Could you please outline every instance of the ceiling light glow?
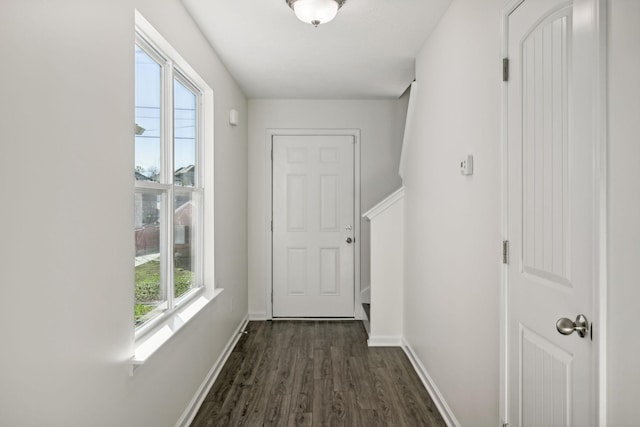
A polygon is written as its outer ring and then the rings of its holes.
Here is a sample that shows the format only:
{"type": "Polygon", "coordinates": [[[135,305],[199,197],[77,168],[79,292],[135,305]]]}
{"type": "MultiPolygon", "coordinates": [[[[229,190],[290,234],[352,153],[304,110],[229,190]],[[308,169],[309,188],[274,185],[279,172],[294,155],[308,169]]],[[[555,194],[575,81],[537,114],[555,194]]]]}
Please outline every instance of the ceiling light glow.
{"type": "Polygon", "coordinates": [[[295,14],[301,21],[312,24],[316,27],[321,24],[326,23],[334,19],[338,11],[346,0],[286,0],[288,5],[292,8],[295,14]]]}

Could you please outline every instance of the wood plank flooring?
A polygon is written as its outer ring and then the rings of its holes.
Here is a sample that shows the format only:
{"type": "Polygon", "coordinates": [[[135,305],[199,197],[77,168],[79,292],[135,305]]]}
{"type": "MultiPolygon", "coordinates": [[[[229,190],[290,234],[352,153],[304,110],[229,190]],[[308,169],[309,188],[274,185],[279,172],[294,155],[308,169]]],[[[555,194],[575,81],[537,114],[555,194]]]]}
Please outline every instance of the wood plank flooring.
{"type": "Polygon", "coordinates": [[[360,321],[274,321],[270,322],[249,322],[246,333],[240,339],[204,401],[191,425],[196,427],[275,426],[343,426],[347,427],[406,426],[447,426],[401,348],[368,348],[366,332],[360,321]]]}

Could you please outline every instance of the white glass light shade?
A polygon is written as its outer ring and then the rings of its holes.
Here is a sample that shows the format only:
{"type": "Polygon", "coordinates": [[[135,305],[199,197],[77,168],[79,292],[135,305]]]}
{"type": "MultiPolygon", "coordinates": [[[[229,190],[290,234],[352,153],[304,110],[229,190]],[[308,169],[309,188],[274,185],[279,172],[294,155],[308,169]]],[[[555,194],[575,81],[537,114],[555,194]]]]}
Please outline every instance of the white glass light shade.
{"type": "Polygon", "coordinates": [[[297,0],[291,5],[296,15],[301,21],[309,23],[317,27],[319,25],[330,21],[335,18],[336,15],[339,8],[339,3],[335,0],[297,0]]]}

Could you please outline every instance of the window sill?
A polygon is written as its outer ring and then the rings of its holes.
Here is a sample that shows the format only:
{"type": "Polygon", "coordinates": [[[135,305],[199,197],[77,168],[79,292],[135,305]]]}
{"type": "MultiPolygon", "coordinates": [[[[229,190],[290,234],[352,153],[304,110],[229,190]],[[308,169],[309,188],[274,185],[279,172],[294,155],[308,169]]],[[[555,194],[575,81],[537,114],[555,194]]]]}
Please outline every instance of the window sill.
{"type": "Polygon", "coordinates": [[[225,290],[222,288],[217,288],[208,292],[206,291],[195,298],[183,307],[177,310],[166,319],[155,327],[154,330],[144,336],[144,339],[136,343],[134,355],[131,359],[131,375],[138,366],[142,365],[175,334],[183,327],[198,313],[221,294],[225,290]]]}

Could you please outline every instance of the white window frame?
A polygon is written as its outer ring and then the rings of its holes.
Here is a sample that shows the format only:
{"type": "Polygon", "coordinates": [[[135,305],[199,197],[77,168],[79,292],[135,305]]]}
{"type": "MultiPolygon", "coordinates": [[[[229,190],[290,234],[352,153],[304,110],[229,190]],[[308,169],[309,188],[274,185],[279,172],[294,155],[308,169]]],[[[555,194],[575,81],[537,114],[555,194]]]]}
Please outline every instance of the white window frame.
{"type": "Polygon", "coordinates": [[[135,353],[132,359],[134,365],[139,365],[209,302],[223,291],[214,287],[213,258],[213,128],[213,91],[201,77],[139,12],[135,10],[135,43],[162,66],[161,139],[162,160],[160,182],[135,181],[135,191],[145,190],[162,195],[161,224],[160,236],[161,272],[166,283],[166,306],[161,314],[135,328],[135,353]],[[196,167],[193,186],[174,186],[173,150],[174,144],[174,118],[173,97],[174,79],[197,95],[196,134],[196,167]],[[193,198],[199,198],[198,207],[193,216],[193,221],[198,221],[192,242],[196,255],[193,268],[197,281],[189,291],[179,298],[174,297],[173,245],[174,233],[173,206],[176,192],[190,192],[193,198]],[[208,261],[206,271],[204,265],[205,251],[208,261]]]}

